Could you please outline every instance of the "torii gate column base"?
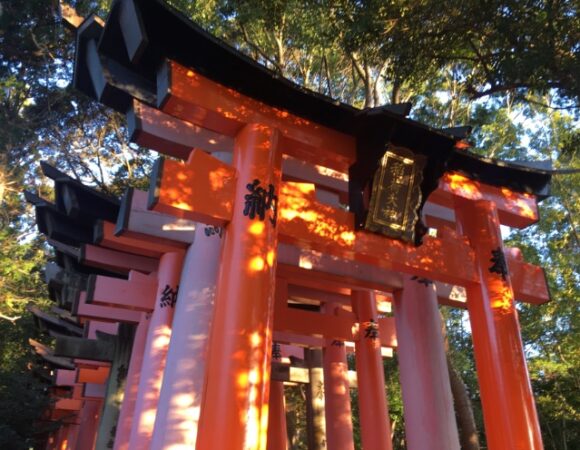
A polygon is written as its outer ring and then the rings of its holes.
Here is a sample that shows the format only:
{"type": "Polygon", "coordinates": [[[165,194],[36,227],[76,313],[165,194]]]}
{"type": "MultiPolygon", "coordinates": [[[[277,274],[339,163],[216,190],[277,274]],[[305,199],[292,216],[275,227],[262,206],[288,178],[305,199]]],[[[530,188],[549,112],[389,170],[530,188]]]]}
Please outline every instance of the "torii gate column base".
{"type": "Polygon", "coordinates": [[[206,390],[203,399],[196,446],[197,450],[265,450],[267,437],[269,387],[275,283],[275,268],[277,237],[274,209],[268,208],[261,217],[246,210],[244,200],[256,200],[248,186],[259,182],[262,189],[269,190],[270,185],[277,196],[281,175],[281,153],[277,150],[278,131],[260,124],[248,124],[236,136],[234,151],[234,165],[238,172],[232,218],[226,228],[215,306],[215,312],[208,349],[207,376],[206,390]]]}
{"type": "Polygon", "coordinates": [[[540,428],[526,364],[512,287],[505,263],[497,210],[494,203],[486,201],[468,201],[456,198],[456,216],[463,232],[470,240],[475,252],[481,285],[467,286],[467,302],[472,332],[474,351],[481,396],[488,447],[492,450],[512,449],[517,450],[538,450],[543,448],[540,428]]]}
{"type": "MultiPolygon", "coordinates": [[[[327,449],[332,450],[354,450],[350,393],[349,387],[347,358],[345,346],[342,341],[327,340],[327,344],[324,350],[323,358],[324,376],[324,385],[326,424],[326,431],[327,449]]],[[[325,312],[330,315],[335,315],[340,308],[338,304],[329,303],[325,304],[325,312]]]]}
{"type": "Polygon", "coordinates": [[[271,381],[270,386],[269,411],[269,422],[268,431],[267,450],[287,450],[287,431],[285,406],[284,387],[283,382],[277,381],[271,381]]]}
{"type": "Polygon", "coordinates": [[[392,450],[391,432],[385,388],[384,371],[379,336],[374,334],[375,330],[378,334],[378,320],[375,296],[372,291],[352,291],[352,305],[361,326],[358,338],[355,342],[355,359],[357,375],[359,411],[362,444],[365,449],[382,450],[392,450]],[[372,327],[373,321],[376,328],[372,327]]]}
{"type": "Polygon", "coordinates": [[[435,286],[427,281],[414,280],[405,275],[403,290],[395,294],[395,313],[398,347],[397,352],[399,363],[405,422],[406,441],[408,450],[438,449],[459,450],[460,446],[445,351],[435,286]]]}

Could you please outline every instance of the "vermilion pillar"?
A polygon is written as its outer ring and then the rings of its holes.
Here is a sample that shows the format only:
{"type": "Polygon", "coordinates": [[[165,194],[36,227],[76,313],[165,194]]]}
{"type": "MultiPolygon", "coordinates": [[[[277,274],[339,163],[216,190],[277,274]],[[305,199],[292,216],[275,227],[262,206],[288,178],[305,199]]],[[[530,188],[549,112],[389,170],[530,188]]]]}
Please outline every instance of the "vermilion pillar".
{"type": "Polygon", "coordinates": [[[215,228],[197,224],[194,242],[187,250],[182,272],[181,283],[172,326],[172,335],[169,347],[151,448],[155,450],[167,448],[195,448],[196,437],[206,370],[208,337],[213,316],[217,274],[223,233],[215,228]]]}
{"type": "Polygon", "coordinates": [[[156,303],[150,318],[142,364],[129,444],[129,449],[146,449],[150,448],[158,402],[169,341],[171,336],[171,327],[184,254],[178,252],[165,253],[160,259],[156,303]]]}
{"type": "Polygon", "coordinates": [[[359,336],[355,343],[355,355],[358,390],[359,414],[362,444],[363,448],[375,450],[392,450],[390,423],[385,388],[384,371],[378,334],[378,319],[374,292],[364,291],[352,291],[352,303],[353,309],[360,323],[359,336]]]}
{"type": "Polygon", "coordinates": [[[287,434],[286,417],[284,393],[284,382],[272,381],[270,385],[268,434],[267,443],[267,450],[287,450],[287,434]]]}
{"type": "Polygon", "coordinates": [[[197,450],[216,450],[265,449],[267,436],[269,382],[272,334],[277,234],[275,226],[274,204],[266,210],[262,221],[259,214],[252,214],[257,182],[262,189],[278,194],[281,172],[281,155],[277,148],[277,131],[261,124],[248,124],[235,137],[234,164],[238,172],[232,218],[226,229],[209,350],[206,391],[203,401],[197,443],[197,450]]]}
{"type": "Polygon", "coordinates": [[[71,423],[69,426],[69,430],[67,438],[68,442],[68,447],[72,450],[76,449],[78,444],[80,429],[80,427],[78,423],[71,423]]]}
{"type": "MultiPolygon", "coordinates": [[[[326,433],[327,449],[332,450],[354,450],[352,421],[348,369],[345,345],[342,341],[327,340],[327,345],[324,350],[323,359],[326,426],[326,433]]],[[[335,304],[325,304],[325,310],[327,314],[333,315],[340,310],[340,306],[335,304]]]]}
{"type": "Polygon", "coordinates": [[[421,450],[429,448],[451,450],[459,450],[460,447],[443,339],[441,321],[438,308],[435,286],[428,280],[421,278],[412,280],[409,276],[405,276],[402,290],[395,295],[395,317],[398,346],[397,353],[399,365],[404,410],[406,443],[409,450],[421,450]]]}
{"type": "Polygon", "coordinates": [[[456,198],[456,217],[464,235],[468,237],[474,250],[481,284],[467,286],[467,301],[486,431],[488,447],[493,450],[508,449],[534,450],[543,448],[540,429],[526,364],[512,287],[504,257],[499,220],[495,204],[488,201],[470,201],[456,198]]]}
{"type": "Polygon", "coordinates": [[[96,437],[96,433],[101,405],[102,401],[98,400],[91,400],[85,399],[83,405],[80,415],[80,429],[79,438],[77,442],[77,446],[75,450],[93,449],[95,444],[96,437]]]}
{"type": "Polygon", "coordinates": [[[127,380],[123,400],[121,404],[114,446],[114,450],[126,450],[128,449],[135,408],[142,366],[146,340],[150,321],[149,314],[143,313],[141,321],[137,324],[127,375],[127,380]]]}

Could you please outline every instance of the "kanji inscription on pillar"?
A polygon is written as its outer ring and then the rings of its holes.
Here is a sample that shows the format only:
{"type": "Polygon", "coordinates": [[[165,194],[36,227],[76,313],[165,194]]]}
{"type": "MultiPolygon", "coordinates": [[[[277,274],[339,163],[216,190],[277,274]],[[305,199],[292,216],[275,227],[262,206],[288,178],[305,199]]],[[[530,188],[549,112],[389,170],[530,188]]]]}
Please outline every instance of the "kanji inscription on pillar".
{"type": "Polygon", "coordinates": [[[410,242],[415,241],[415,226],[419,218],[417,212],[421,199],[420,185],[423,177],[422,172],[425,162],[424,158],[405,149],[389,147],[382,159],[373,179],[372,190],[369,209],[365,225],[366,230],[380,233],[389,237],[395,238],[410,242]]]}
{"type": "Polygon", "coordinates": [[[374,340],[378,339],[379,335],[379,327],[377,322],[376,322],[372,319],[369,320],[371,321],[363,323],[364,329],[364,337],[368,339],[374,340]]]}
{"type": "Polygon", "coordinates": [[[276,360],[280,360],[282,358],[281,347],[279,343],[275,342],[274,342],[272,346],[272,358],[276,360]]]}
{"type": "Polygon", "coordinates": [[[489,267],[489,272],[494,273],[501,275],[502,279],[506,282],[508,272],[507,263],[504,254],[500,246],[498,248],[492,251],[492,257],[489,262],[492,262],[492,266],[489,267]]]}
{"type": "Polygon", "coordinates": [[[218,226],[205,226],[204,229],[204,234],[209,237],[212,236],[216,235],[222,238],[223,234],[223,228],[218,226]]]}
{"type": "Polygon", "coordinates": [[[176,303],[179,286],[173,289],[168,285],[166,285],[163,290],[161,294],[160,303],[160,308],[170,307],[174,307],[176,303]]]}
{"type": "Polygon", "coordinates": [[[254,179],[252,183],[247,183],[246,188],[250,193],[244,196],[245,203],[244,207],[243,214],[251,219],[257,218],[262,221],[264,221],[268,212],[268,219],[273,226],[276,227],[278,204],[278,197],[275,193],[275,187],[269,183],[267,189],[261,186],[261,182],[257,179],[254,179]]]}

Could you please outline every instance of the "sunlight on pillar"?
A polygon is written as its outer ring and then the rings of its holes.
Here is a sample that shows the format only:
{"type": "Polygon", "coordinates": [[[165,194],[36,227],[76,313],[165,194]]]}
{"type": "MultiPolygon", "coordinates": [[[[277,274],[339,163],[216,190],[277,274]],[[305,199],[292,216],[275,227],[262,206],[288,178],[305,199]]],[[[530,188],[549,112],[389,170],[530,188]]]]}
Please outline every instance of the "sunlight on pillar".
{"type": "Polygon", "coordinates": [[[261,449],[265,449],[267,445],[267,439],[269,408],[268,404],[264,403],[262,407],[261,418],[260,429],[259,444],[261,449]]]}
{"type": "Polygon", "coordinates": [[[158,349],[163,349],[167,347],[169,343],[170,339],[171,331],[168,327],[163,327],[163,329],[159,331],[161,334],[157,336],[154,340],[153,344],[153,348],[158,349]]]}
{"type": "Polygon", "coordinates": [[[156,409],[150,409],[143,414],[142,419],[142,425],[144,425],[148,427],[152,427],[155,421],[156,415],[156,409]]]}
{"type": "MultiPolygon", "coordinates": [[[[259,432],[260,434],[259,425],[258,408],[253,405],[254,402],[252,400],[252,404],[249,408],[247,413],[248,414],[241,418],[242,421],[246,421],[248,430],[246,434],[246,441],[243,449],[257,449],[260,441],[259,432]]],[[[254,387],[251,391],[257,391],[254,387]]],[[[252,394],[251,397],[255,397],[252,394]]]]}
{"type": "Polygon", "coordinates": [[[262,336],[257,332],[255,332],[250,335],[250,342],[252,346],[259,346],[262,342],[262,336]]]}
{"type": "Polygon", "coordinates": [[[181,408],[185,408],[190,406],[194,401],[194,395],[190,394],[181,394],[177,396],[174,399],[175,404],[181,408]]]}
{"type": "Polygon", "coordinates": [[[257,256],[253,258],[252,258],[249,263],[249,267],[250,271],[254,271],[255,272],[264,270],[265,264],[264,258],[260,257],[261,256],[257,256]]]}
{"type": "Polygon", "coordinates": [[[261,235],[263,232],[265,228],[265,223],[261,221],[253,221],[249,227],[249,232],[254,235],[261,235]]]}
{"type": "Polygon", "coordinates": [[[276,253],[274,250],[270,250],[267,254],[267,262],[269,267],[272,267],[274,264],[276,253]]]}

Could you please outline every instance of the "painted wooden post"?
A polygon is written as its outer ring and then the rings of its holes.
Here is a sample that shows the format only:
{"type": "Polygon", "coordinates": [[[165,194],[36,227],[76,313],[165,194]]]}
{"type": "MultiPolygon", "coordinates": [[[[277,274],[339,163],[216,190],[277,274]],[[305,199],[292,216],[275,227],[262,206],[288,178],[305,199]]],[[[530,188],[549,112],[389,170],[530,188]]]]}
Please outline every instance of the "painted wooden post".
{"type": "Polygon", "coordinates": [[[83,408],[80,417],[80,427],[81,431],[79,435],[79,439],[75,450],[79,450],[94,449],[96,438],[97,425],[99,421],[99,414],[102,404],[102,400],[91,400],[85,399],[83,408]]]}
{"type": "Polygon", "coordinates": [[[107,450],[113,447],[120,406],[124,392],[127,373],[135,331],[135,325],[122,323],[119,326],[117,335],[111,343],[114,347],[114,352],[107,384],[103,408],[100,417],[99,427],[97,433],[96,450],[107,450]]]}
{"type": "Polygon", "coordinates": [[[137,325],[135,335],[127,376],[127,381],[119,416],[114,446],[114,450],[128,450],[134,414],[144,353],[146,340],[151,316],[147,313],[142,313],[142,318],[137,325]]]}
{"type": "Polygon", "coordinates": [[[268,437],[267,440],[267,450],[287,450],[287,430],[284,391],[284,386],[283,382],[277,381],[271,381],[270,386],[269,409],[268,437]]]}
{"type": "Polygon", "coordinates": [[[222,239],[221,232],[206,235],[207,230],[217,231],[213,228],[198,224],[196,229],[194,242],[187,251],[183,268],[180,287],[172,327],[172,335],[168,351],[165,371],[159,401],[151,448],[156,450],[166,448],[195,448],[196,437],[205,378],[208,339],[213,318],[215,291],[222,239]]]}
{"type": "Polygon", "coordinates": [[[409,450],[421,450],[429,448],[452,450],[459,450],[460,447],[444,346],[441,323],[438,307],[436,289],[432,282],[423,278],[405,276],[403,289],[395,294],[395,316],[398,345],[398,358],[404,410],[406,443],[409,450]]]}
{"type": "Polygon", "coordinates": [[[377,334],[378,326],[378,319],[374,292],[352,290],[352,303],[353,309],[358,318],[360,324],[359,335],[355,342],[355,356],[357,376],[360,428],[363,448],[375,450],[392,450],[390,422],[388,412],[388,405],[385,390],[384,369],[381,354],[380,339],[377,334]]]}
{"type": "Polygon", "coordinates": [[[540,428],[526,364],[511,282],[505,259],[496,205],[488,201],[472,201],[456,198],[456,216],[463,233],[468,237],[476,255],[476,262],[481,284],[467,285],[467,303],[470,321],[488,445],[490,449],[538,450],[543,448],[540,428]]]}
{"type": "Polygon", "coordinates": [[[278,131],[260,124],[247,124],[236,136],[234,152],[234,165],[238,172],[232,218],[226,229],[211,336],[209,344],[206,392],[203,401],[196,448],[200,450],[214,450],[265,449],[267,437],[269,383],[272,336],[277,235],[276,222],[277,202],[273,201],[263,210],[265,200],[275,200],[269,193],[277,196],[281,177],[281,154],[277,148],[278,131]],[[263,191],[258,191],[256,182],[263,191]]]}
{"type": "MultiPolygon", "coordinates": [[[[325,399],[326,430],[327,446],[329,450],[354,450],[351,405],[346,352],[344,342],[331,339],[327,339],[327,344],[324,350],[323,356],[325,399]]],[[[328,303],[324,305],[326,314],[333,315],[340,311],[340,304],[328,303]]]]}
{"type": "Polygon", "coordinates": [[[318,348],[312,348],[304,351],[305,357],[309,372],[309,383],[307,387],[306,397],[307,405],[307,424],[308,448],[315,450],[323,450],[327,449],[326,436],[325,409],[324,374],[322,358],[323,359],[322,349],[318,348]]]}
{"type": "Polygon", "coordinates": [[[163,376],[168,346],[171,335],[171,327],[183,260],[183,254],[179,252],[170,252],[163,255],[160,260],[159,267],[156,303],[150,317],[137,394],[129,443],[129,449],[148,449],[151,443],[157,407],[163,376]]]}
{"type": "MultiPolygon", "coordinates": [[[[195,448],[198,424],[206,374],[207,348],[213,318],[215,294],[224,230],[220,228],[197,223],[195,233],[195,237],[185,256],[180,285],[172,326],[172,334],[169,346],[151,447],[154,450],[166,448],[195,448]]],[[[219,152],[212,155],[225,162],[230,162],[232,154],[219,152]]]]}

